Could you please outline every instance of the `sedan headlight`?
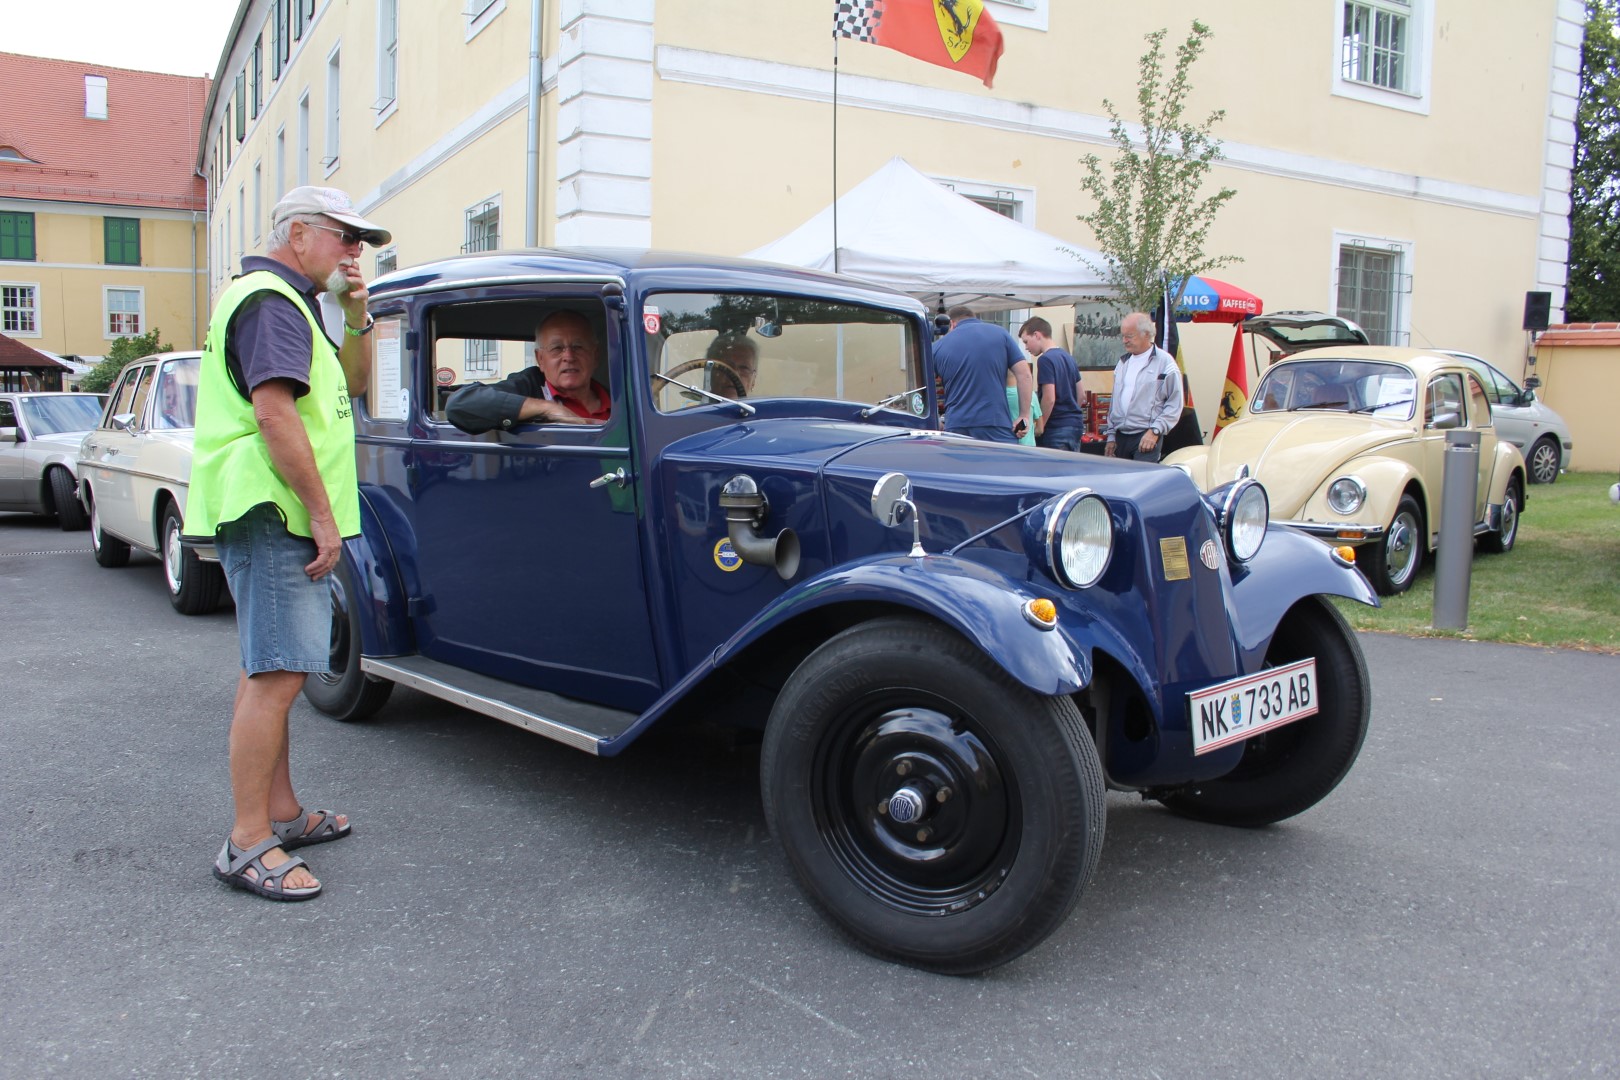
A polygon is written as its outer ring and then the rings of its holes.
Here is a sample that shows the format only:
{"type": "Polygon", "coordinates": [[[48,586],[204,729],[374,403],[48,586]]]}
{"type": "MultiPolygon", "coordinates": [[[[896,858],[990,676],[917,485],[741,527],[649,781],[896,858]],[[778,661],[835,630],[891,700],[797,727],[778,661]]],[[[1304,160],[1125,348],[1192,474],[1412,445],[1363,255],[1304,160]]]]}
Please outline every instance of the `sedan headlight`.
{"type": "Polygon", "coordinates": [[[1347,476],[1335,479],[1328,489],[1327,502],[1333,512],[1342,516],[1347,516],[1355,513],[1365,501],[1366,491],[1364,484],[1357,477],[1347,476]]]}
{"type": "Polygon", "coordinates": [[[1107,502],[1087,489],[1077,489],[1064,495],[1048,520],[1046,540],[1048,568],[1054,578],[1070,589],[1088,589],[1100,579],[1107,567],[1111,556],[1113,536],[1111,516],[1107,502]]]}
{"type": "Polygon", "coordinates": [[[1219,523],[1228,554],[1236,562],[1247,563],[1257,555],[1265,539],[1269,516],[1269,499],[1263,486],[1257,481],[1245,479],[1230,485],[1220,503],[1219,523]]]}

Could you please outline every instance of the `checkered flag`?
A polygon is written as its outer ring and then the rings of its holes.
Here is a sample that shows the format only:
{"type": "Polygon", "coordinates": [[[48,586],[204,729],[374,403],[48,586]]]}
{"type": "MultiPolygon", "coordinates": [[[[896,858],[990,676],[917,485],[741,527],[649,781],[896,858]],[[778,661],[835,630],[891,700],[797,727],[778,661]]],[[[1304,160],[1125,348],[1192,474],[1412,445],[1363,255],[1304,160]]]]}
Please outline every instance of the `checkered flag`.
{"type": "Polygon", "coordinates": [[[835,4],[835,15],[834,36],[848,38],[867,43],[876,43],[876,29],[882,14],[878,11],[880,0],[838,0],[835,4]]]}

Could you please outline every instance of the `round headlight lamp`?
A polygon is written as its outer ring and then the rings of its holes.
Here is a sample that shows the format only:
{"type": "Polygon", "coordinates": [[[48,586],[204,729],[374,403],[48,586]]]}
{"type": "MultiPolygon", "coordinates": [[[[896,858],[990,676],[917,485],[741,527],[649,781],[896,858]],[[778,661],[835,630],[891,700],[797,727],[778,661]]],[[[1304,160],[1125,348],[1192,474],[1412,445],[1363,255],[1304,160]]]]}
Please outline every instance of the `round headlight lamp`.
{"type": "Polygon", "coordinates": [[[1223,504],[1220,522],[1224,541],[1231,558],[1240,563],[1247,563],[1257,555],[1264,541],[1269,518],[1269,499],[1263,486],[1257,481],[1247,479],[1238,482],[1231,487],[1223,504]]]}
{"type": "Polygon", "coordinates": [[[1107,503],[1099,496],[1086,489],[1077,489],[1064,496],[1049,519],[1050,524],[1046,539],[1049,569],[1055,579],[1068,588],[1077,589],[1089,588],[1099,580],[1107,567],[1111,556],[1113,535],[1111,515],[1107,503]]]}
{"type": "Polygon", "coordinates": [[[1352,476],[1336,478],[1330,486],[1327,493],[1327,502],[1333,512],[1342,516],[1348,516],[1359,510],[1366,497],[1365,487],[1360,480],[1352,476]]]}

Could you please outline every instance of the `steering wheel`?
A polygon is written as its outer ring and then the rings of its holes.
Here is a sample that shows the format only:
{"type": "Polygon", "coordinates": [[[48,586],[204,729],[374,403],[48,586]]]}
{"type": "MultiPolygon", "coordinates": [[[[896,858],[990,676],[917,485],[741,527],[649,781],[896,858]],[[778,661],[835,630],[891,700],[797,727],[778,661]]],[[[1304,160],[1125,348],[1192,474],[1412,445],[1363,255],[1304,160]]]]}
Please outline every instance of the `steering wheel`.
{"type": "MultiPolygon", "coordinates": [[[[706,367],[712,372],[722,374],[729,379],[738,399],[746,397],[746,388],[739,374],[731,367],[721,360],[703,358],[691,360],[679,364],[665,373],[665,377],[675,379],[684,373],[706,367]]],[[[712,389],[712,375],[710,381],[712,389]]]]}

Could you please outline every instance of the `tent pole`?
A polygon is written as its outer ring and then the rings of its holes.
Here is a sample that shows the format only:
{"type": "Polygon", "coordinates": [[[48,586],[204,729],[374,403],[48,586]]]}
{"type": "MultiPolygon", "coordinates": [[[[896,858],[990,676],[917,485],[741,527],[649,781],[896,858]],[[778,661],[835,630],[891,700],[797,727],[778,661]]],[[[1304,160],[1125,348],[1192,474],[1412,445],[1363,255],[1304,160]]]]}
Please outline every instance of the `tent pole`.
{"type": "Polygon", "coordinates": [[[837,142],[837,121],[839,70],[839,36],[835,29],[833,37],[834,43],[832,92],[831,180],[834,273],[840,272],[839,233],[838,224],[837,142]]]}

